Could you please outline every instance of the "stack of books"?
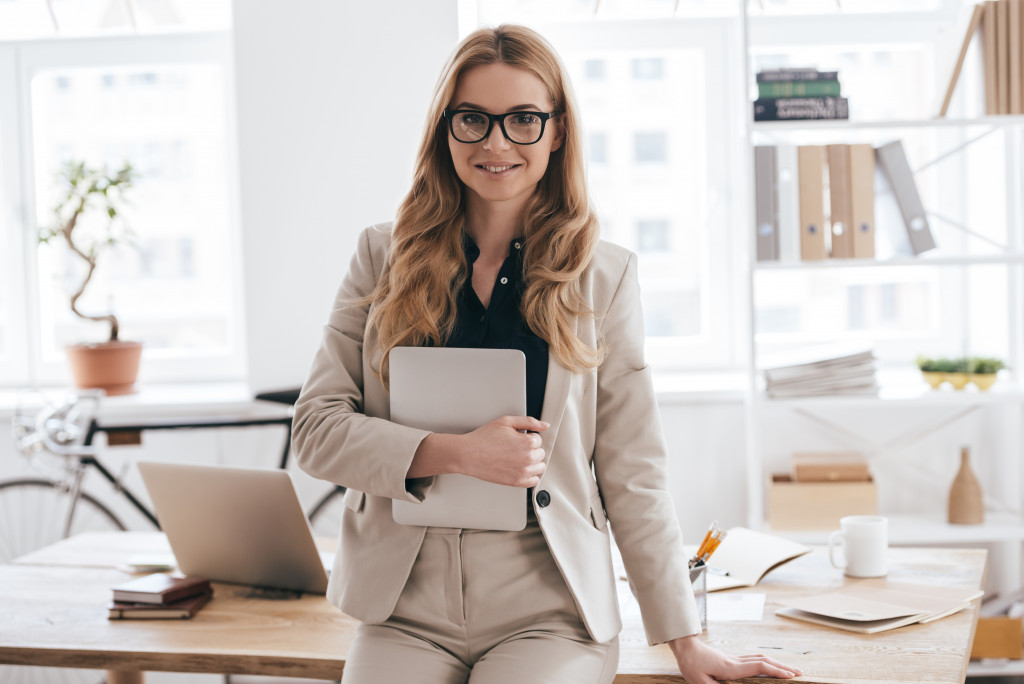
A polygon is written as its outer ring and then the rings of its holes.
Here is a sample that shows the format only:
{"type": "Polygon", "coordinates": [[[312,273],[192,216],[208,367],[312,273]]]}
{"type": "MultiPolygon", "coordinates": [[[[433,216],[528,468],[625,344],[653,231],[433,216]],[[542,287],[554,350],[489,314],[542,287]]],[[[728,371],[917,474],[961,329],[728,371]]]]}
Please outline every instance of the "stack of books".
{"type": "Polygon", "coordinates": [[[767,395],[772,398],[791,398],[836,395],[876,395],[878,391],[875,362],[873,351],[868,350],[823,358],[814,361],[765,369],[767,395]]]}
{"type": "Polygon", "coordinates": [[[758,98],[754,103],[754,121],[810,120],[821,119],[849,119],[848,100],[841,95],[838,73],[834,71],[823,72],[813,68],[782,68],[761,71],[756,74],[758,89],[758,98]]]}
{"type": "Polygon", "coordinates": [[[113,600],[108,609],[108,618],[113,619],[186,619],[191,617],[210,600],[213,592],[209,580],[195,577],[182,577],[159,573],[155,573],[135,579],[113,588],[113,600]]]}

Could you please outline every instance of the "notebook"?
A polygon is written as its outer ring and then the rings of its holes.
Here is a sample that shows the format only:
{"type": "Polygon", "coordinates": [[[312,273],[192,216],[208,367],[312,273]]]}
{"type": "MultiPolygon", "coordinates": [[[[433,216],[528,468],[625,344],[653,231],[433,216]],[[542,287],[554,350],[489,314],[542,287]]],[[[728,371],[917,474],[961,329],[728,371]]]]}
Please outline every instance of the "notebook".
{"type": "Polygon", "coordinates": [[[775,613],[779,616],[858,633],[871,634],[912,624],[930,622],[956,613],[970,607],[970,602],[984,595],[982,590],[889,581],[883,578],[856,581],[845,585],[838,590],[817,595],[777,600],[784,607],[775,613]]]}
{"type": "Polygon", "coordinates": [[[181,573],[216,581],[314,593],[326,593],[330,558],[318,552],[309,523],[302,509],[289,472],[275,468],[228,467],[139,461],[138,466],[162,529],[166,534],[181,573]]]}
{"type": "Polygon", "coordinates": [[[791,560],[810,552],[810,548],[787,539],[741,527],[735,527],[728,530],[724,539],[708,560],[709,572],[707,576],[707,586],[709,592],[740,587],[754,586],[770,571],[791,560]]]}
{"type": "MultiPolygon", "coordinates": [[[[464,434],[505,415],[526,415],[526,357],[520,350],[422,347],[396,347],[390,351],[390,417],[393,422],[412,427],[451,434],[464,434]]],[[[526,488],[495,484],[460,474],[437,475],[422,503],[393,500],[393,517],[398,524],[493,530],[523,530],[526,524],[526,488]]]]}

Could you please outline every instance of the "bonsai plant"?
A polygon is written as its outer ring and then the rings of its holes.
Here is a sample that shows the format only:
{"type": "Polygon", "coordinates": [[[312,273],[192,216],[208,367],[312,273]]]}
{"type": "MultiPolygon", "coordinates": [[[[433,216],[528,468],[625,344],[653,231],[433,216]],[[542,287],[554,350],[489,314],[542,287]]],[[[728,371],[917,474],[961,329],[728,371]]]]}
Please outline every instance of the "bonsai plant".
{"type": "Polygon", "coordinates": [[[72,253],[86,263],[85,275],[70,297],[70,310],[81,319],[106,323],[109,327],[108,342],[70,345],[68,351],[72,373],[79,387],[101,388],[112,394],[132,391],[141,357],[141,343],[120,341],[119,321],[114,313],[88,314],[80,309],[79,302],[91,280],[103,253],[120,244],[131,241],[131,234],[121,218],[121,208],[126,203],[125,195],[139,176],[128,162],[112,174],[106,167],[91,167],[82,161],[68,161],[60,169],[56,177],[62,186],[62,194],[53,212],[52,221],[38,230],[39,244],[47,244],[54,240],[62,241],[72,253]],[[99,213],[106,228],[98,235],[89,235],[83,227],[83,218],[99,213]]]}

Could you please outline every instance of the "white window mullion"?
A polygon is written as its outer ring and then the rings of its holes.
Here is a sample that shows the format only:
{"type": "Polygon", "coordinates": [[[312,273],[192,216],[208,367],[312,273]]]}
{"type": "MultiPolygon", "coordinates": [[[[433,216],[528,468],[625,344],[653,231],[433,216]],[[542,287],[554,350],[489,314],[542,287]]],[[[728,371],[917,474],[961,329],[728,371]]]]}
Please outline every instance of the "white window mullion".
{"type": "Polygon", "coordinates": [[[24,385],[30,383],[29,334],[30,326],[26,325],[30,309],[25,290],[27,280],[25,258],[28,248],[25,241],[25,204],[21,180],[23,176],[21,165],[22,156],[23,122],[21,100],[22,85],[18,76],[18,56],[15,47],[0,44],[0,90],[0,246],[0,286],[3,290],[4,305],[0,312],[0,325],[3,329],[3,348],[0,352],[0,377],[5,385],[24,385]]]}

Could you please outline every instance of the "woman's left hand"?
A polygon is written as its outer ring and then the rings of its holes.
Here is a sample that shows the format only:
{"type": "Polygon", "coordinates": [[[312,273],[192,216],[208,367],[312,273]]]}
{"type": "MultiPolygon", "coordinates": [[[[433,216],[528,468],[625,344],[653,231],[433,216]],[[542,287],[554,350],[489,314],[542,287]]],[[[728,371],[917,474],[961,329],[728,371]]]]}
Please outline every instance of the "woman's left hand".
{"type": "Polygon", "coordinates": [[[695,636],[673,639],[668,643],[674,654],[680,671],[688,684],[709,684],[722,680],[732,680],[761,675],[782,679],[788,679],[803,674],[799,669],[786,665],[764,655],[731,656],[723,653],[706,644],[695,636]]]}

